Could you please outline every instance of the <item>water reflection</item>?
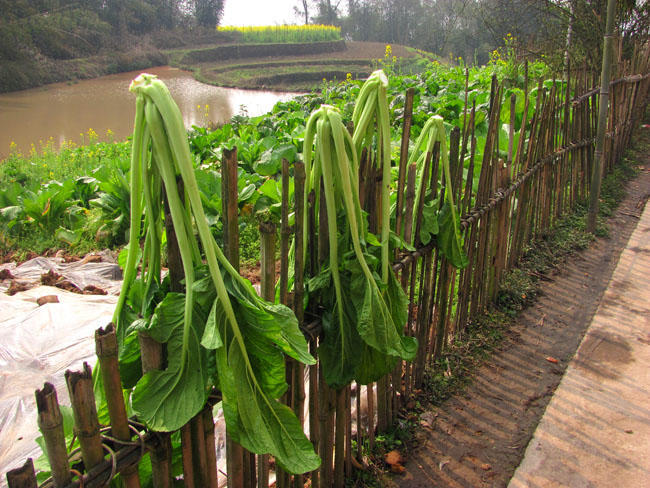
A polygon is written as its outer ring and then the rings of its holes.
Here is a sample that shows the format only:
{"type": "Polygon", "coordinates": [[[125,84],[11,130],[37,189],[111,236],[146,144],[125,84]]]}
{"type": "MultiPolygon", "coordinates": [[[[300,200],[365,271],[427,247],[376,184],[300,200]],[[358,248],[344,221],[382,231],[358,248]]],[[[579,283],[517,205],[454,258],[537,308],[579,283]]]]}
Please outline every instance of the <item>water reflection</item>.
{"type": "MultiPolygon", "coordinates": [[[[131,81],[140,72],[129,72],[79,82],[74,84],[60,83],[34,89],[0,95],[0,158],[5,158],[9,153],[10,144],[14,141],[17,150],[25,154],[29,152],[33,143],[37,150],[49,140],[58,148],[65,141],[71,140],[80,143],[88,140],[88,129],[95,131],[103,141],[112,137],[117,140],[125,139],[132,133],[134,113],[134,95],[127,91],[131,81]]],[[[278,100],[286,100],[295,95],[288,93],[266,92],[221,88],[200,83],[193,79],[190,73],[168,67],[157,67],[145,71],[155,74],[167,84],[182,113],[186,126],[225,122],[244,107],[249,115],[258,115],[269,111],[278,100]]]]}

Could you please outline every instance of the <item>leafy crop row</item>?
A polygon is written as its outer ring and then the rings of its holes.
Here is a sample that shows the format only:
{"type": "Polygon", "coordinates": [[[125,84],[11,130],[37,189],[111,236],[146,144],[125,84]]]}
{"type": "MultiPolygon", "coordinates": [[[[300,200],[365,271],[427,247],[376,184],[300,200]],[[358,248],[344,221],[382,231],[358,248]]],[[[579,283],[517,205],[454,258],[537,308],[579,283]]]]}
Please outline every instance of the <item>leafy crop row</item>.
{"type": "MultiPolygon", "coordinates": [[[[88,146],[66,148],[59,153],[34,154],[25,156],[14,153],[0,165],[0,225],[5,249],[28,249],[40,252],[48,248],[67,247],[83,252],[93,248],[125,244],[129,221],[129,202],[125,197],[128,192],[130,143],[99,143],[92,141],[88,146]],[[57,205],[58,201],[66,201],[67,205],[57,205]]],[[[347,80],[326,86],[320,91],[277,104],[269,114],[253,118],[238,116],[216,130],[194,127],[189,131],[190,146],[201,196],[209,224],[219,240],[221,231],[218,217],[221,207],[219,163],[223,149],[237,147],[239,163],[239,203],[242,225],[251,225],[258,216],[265,219],[279,217],[280,186],[279,175],[282,157],[291,163],[302,159],[307,115],[325,103],[340,109],[344,124],[351,123],[354,103],[361,86],[360,82],[347,80]]],[[[405,93],[408,88],[415,89],[412,140],[416,140],[431,115],[441,115],[447,135],[452,126],[463,124],[465,97],[465,73],[462,67],[449,67],[432,62],[428,70],[416,76],[389,75],[387,90],[390,126],[390,154],[393,161],[398,158],[405,93]]],[[[480,165],[487,129],[491,76],[495,73],[506,76],[513,70],[502,71],[499,65],[469,69],[468,106],[476,105],[476,160],[480,165]]],[[[519,130],[524,110],[523,75],[511,79],[507,94],[516,94],[515,131],[519,130]]],[[[499,147],[505,157],[510,117],[510,104],[505,103],[502,110],[499,147]]],[[[543,74],[543,65],[530,65],[529,78],[534,80],[543,74]]],[[[529,118],[534,110],[534,103],[529,103],[529,118]]],[[[527,95],[536,97],[536,86],[527,95]]],[[[547,87],[553,82],[545,81],[547,87]]]]}

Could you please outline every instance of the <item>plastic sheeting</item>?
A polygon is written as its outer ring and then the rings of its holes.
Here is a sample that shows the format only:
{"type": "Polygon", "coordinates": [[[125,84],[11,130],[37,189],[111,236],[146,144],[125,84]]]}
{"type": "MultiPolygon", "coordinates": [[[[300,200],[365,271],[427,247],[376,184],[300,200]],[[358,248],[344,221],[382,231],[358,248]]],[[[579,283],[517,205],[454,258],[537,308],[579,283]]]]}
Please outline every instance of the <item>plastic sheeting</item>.
{"type": "MultiPolygon", "coordinates": [[[[11,296],[6,294],[12,279],[0,280],[0,488],[6,487],[5,472],[22,465],[28,457],[37,458],[42,454],[35,440],[40,434],[37,424],[37,416],[34,392],[48,382],[55,386],[60,404],[70,405],[64,376],[66,369],[79,370],[86,361],[93,367],[96,361],[94,338],[95,330],[108,324],[111,320],[121,286],[122,273],[118,265],[112,262],[111,253],[102,253],[103,262],[93,262],[96,258],[67,263],[61,258],[38,257],[17,266],[13,263],[0,265],[0,270],[8,269],[16,283],[30,288],[11,296]],[[40,286],[41,276],[52,271],[82,290],[90,285],[106,291],[108,295],[85,295],[50,286],[40,286]],[[38,306],[37,299],[48,295],[56,295],[60,303],[48,303],[38,306]]],[[[215,416],[215,440],[219,469],[225,472],[225,422],[220,410],[215,416]]],[[[225,484],[225,478],[220,477],[220,484],[225,484]]]]}
{"type": "MultiPolygon", "coordinates": [[[[119,267],[114,260],[109,250],[96,255],[90,255],[79,261],[68,263],[64,262],[63,258],[56,258],[37,257],[18,265],[11,263],[0,265],[0,270],[7,269],[18,284],[30,287],[38,285],[41,280],[41,276],[51,271],[59,275],[82,291],[90,285],[99,288],[110,294],[119,294],[121,285],[122,273],[119,267]],[[101,262],[94,262],[90,259],[101,259],[101,262]]],[[[6,292],[10,284],[10,280],[3,280],[0,284],[0,292],[6,292]]]]}
{"type": "Polygon", "coordinates": [[[97,328],[106,326],[110,321],[117,299],[116,295],[84,295],[73,293],[53,287],[40,286],[11,296],[0,294],[0,486],[6,486],[5,472],[21,465],[27,457],[37,458],[41,452],[34,440],[39,436],[34,391],[43,387],[44,382],[51,382],[56,388],[60,403],[70,405],[63,373],[68,369],[79,370],[85,361],[94,366],[96,359],[94,352],[94,332],[97,328]],[[56,295],[60,303],[48,303],[39,307],[35,300],[46,295],[56,295]]]}

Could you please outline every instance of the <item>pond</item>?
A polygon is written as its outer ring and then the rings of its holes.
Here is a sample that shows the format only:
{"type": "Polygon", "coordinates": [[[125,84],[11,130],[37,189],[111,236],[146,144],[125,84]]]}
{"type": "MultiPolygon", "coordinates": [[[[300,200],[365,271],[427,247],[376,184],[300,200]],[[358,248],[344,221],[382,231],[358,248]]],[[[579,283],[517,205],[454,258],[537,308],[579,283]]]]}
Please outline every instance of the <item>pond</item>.
{"type": "MultiPolygon", "coordinates": [[[[7,158],[11,147],[27,155],[33,147],[38,151],[47,144],[59,148],[64,141],[73,141],[78,144],[88,141],[89,133],[96,133],[100,140],[123,140],[132,133],[135,107],[135,96],[128,91],[129,83],[141,72],[135,71],[71,83],[59,83],[22,91],[0,94],[0,160],[7,158]]],[[[189,72],[165,66],[143,70],[157,76],[165,82],[183,114],[186,127],[224,122],[236,114],[243,113],[253,116],[262,114],[270,110],[277,101],[290,99],[297,94],[276,92],[233,89],[212,86],[196,81],[189,72]]]]}

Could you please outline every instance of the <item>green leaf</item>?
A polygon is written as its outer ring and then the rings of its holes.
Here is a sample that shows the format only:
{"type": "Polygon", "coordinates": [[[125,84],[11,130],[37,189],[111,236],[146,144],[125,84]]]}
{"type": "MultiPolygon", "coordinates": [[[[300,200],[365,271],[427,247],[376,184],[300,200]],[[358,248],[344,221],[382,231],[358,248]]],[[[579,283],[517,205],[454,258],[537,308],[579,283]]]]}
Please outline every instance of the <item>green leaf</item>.
{"type": "Polygon", "coordinates": [[[315,364],[315,360],[308,350],[308,346],[303,334],[299,329],[297,320],[292,310],[282,304],[272,304],[259,297],[250,282],[228,275],[224,275],[224,283],[232,300],[238,323],[246,328],[246,333],[255,333],[271,341],[286,354],[305,364],[315,364]]]}
{"type": "Polygon", "coordinates": [[[208,349],[216,349],[223,346],[223,341],[219,333],[217,323],[224,322],[227,320],[225,311],[218,298],[216,298],[207,320],[201,343],[202,346],[208,349]]]}
{"type": "Polygon", "coordinates": [[[246,186],[239,192],[238,198],[238,202],[245,202],[251,198],[254,194],[256,188],[254,184],[250,184],[246,186]]]}
{"type": "Polygon", "coordinates": [[[60,227],[56,230],[55,234],[55,238],[71,246],[79,242],[81,235],[81,231],[76,232],[62,227],[60,227]]]}
{"type": "MultiPolygon", "coordinates": [[[[363,290],[363,299],[359,302],[357,293],[353,295],[353,300],[357,300],[357,329],[365,344],[386,355],[401,357],[406,360],[415,359],[414,350],[410,345],[410,341],[403,342],[402,331],[406,321],[404,317],[409,303],[400,299],[396,300],[392,303],[384,299],[384,295],[388,297],[388,293],[380,293],[379,287],[366,280],[362,274],[358,273],[352,281],[352,290],[363,290]],[[389,303],[394,308],[401,307],[401,310],[391,310],[389,303]],[[396,317],[401,323],[395,323],[396,317]]],[[[388,276],[394,276],[391,271],[388,276]]]]}
{"type": "Polygon", "coordinates": [[[445,202],[439,214],[438,220],[439,224],[438,245],[440,251],[455,268],[460,269],[466,267],[468,263],[468,259],[463,248],[462,239],[458,230],[459,226],[459,218],[454,222],[449,204],[445,202]]]}
{"type": "Polygon", "coordinates": [[[354,313],[354,308],[349,304],[344,304],[343,323],[340,322],[341,316],[337,313],[325,313],[322,318],[323,336],[318,351],[318,355],[325,380],[332,388],[342,388],[355,378],[355,373],[361,362],[361,356],[359,352],[363,346],[363,342],[354,324],[355,318],[350,312],[354,313]]]}
{"type": "Polygon", "coordinates": [[[272,179],[268,179],[260,186],[259,191],[264,195],[268,197],[275,202],[281,202],[282,198],[281,189],[281,184],[276,181],[272,179]]]}
{"type": "Polygon", "coordinates": [[[216,350],[218,375],[222,396],[224,414],[229,435],[249,451],[260,454],[272,453],[278,464],[290,473],[302,473],[316,469],[320,464],[320,459],[314,452],[312,444],[306,437],[296,416],[288,407],[269,397],[260,388],[255,377],[251,377],[239,344],[226,329],[226,323],[220,323],[220,333],[228,347],[221,347],[216,350]]]}
{"type": "Polygon", "coordinates": [[[153,339],[167,344],[168,369],[152,371],[143,376],[136,385],[132,395],[133,408],[140,418],[153,430],[167,432],[179,429],[202,409],[207,398],[208,376],[207,372],[208,358],[205,350],[200,345],[200,339],[203,333],[202,319],[200,311],[195,311],[192,315],[192,322],[189,327],[187,340],[184,344],[184,313],[185,295],[178,293],[168,293],[156,309],[147,332],[153,339]]]}
{"type": "Polygon", "coordinates": [[[423,245],[427,245],[431,240],[433,236],[438,234],[439,228],[437,210],[439,203],[439,199],[434,199],[433,201],[424,204],[422,210],[422,218],[420,224],[420,240],[423,245]]]}

